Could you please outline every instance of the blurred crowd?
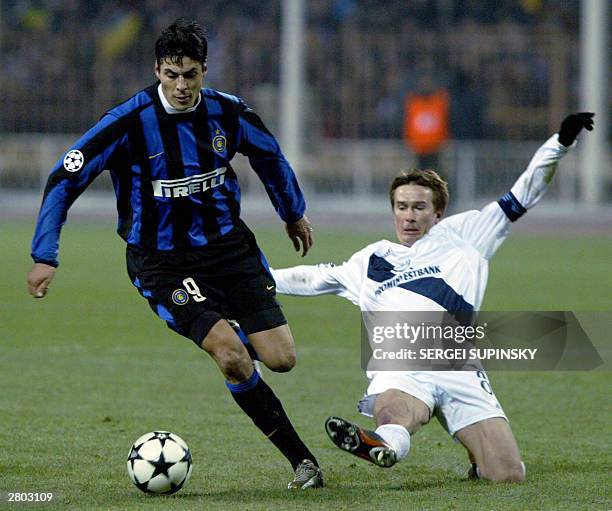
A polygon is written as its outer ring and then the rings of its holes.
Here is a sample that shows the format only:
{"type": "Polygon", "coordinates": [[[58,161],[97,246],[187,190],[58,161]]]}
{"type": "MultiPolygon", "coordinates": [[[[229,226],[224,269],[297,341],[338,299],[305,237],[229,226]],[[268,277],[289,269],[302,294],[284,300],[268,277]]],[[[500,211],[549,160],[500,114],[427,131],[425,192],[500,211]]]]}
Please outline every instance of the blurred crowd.
{"type": "MultiPolygon", "coordinates": [[[[308,129],[323,138],[401,138],[405,99],[425,76],[450,96],[450,137],[466,139],[495,138],[525,139],[545,136],[556,111],[564,112],[576,103],[576,46],[579,0],[410,0],[307,0],[306,55],[308,129]]],[[[104,111],[153,81],[153,44],[161,29],[180,16],[195,18],[206,26],[209,38],[209,71],[205,85],[240,95],[269,117],[278,113],[262,100],[269,91],[276,92],[279,80],[281,0],[184,0],[180,2],[165,0],[2,0],[0,27],[0,103],[0,131],[53,132],[80,132],[97,119],[104,111]]]]}

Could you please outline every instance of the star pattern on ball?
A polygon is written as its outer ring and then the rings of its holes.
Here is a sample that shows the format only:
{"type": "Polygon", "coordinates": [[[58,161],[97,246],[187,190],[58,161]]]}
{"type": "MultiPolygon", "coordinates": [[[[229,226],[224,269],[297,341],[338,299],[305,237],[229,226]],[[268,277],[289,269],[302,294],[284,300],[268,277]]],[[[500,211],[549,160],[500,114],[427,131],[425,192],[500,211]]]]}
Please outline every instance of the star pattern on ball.
{"type": "Polygon", "coordinates": [[[127,463],[128,475],[137,488],[146,493],[163,494],[171,494],[181,489],[190,478],[192,466],[192,458],[190,450],[182,438],[168,431],[154,431],[139,438],[133,445],[127,457],[127,463]]]}
{"type": "Polygon", "coordinates": [[[163,449],[164,446],[166,441],[169,437],[169,433],[163,432],[155,432],[155,438],[157,438],[160,442],[163,449]]]}
{"type": "Polygon", "coordinates": [[[158,475],[162,474],[167,477],[170,478],[168,471],[174,464],[173,462],[167,462],[165,459],[163,451],[157,460],[153,461],[149,460],[149,463],[154,467],[154,471],[150,478],[152,479],[158,475]]]}
{"type": "Polygon", "coordinates": [[[139,446],[131,449],[131,450],[128,457],[128,461],[132,461],[132,467],[133,465],[134,460],[143,459],[138,450],[140,446],[139,446]]]}

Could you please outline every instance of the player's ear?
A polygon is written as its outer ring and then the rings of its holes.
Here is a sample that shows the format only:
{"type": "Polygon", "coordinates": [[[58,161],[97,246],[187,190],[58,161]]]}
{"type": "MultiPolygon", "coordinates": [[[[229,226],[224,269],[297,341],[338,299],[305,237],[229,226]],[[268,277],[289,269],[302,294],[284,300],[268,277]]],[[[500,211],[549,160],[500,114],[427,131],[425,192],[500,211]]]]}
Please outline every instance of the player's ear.
{"type": "Polygon", "coordinates": [[[160,79],[160,68],[159,64],[156,59],[154,66],[154,71],[157,78],[160,79]]]}

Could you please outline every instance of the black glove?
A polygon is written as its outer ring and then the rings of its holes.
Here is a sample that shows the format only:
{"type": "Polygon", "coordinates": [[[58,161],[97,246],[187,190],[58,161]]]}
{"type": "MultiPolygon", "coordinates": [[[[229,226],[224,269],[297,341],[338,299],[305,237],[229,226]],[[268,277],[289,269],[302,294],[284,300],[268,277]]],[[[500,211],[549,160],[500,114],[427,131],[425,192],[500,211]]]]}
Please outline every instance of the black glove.
{"type": "Polygon", "coordinates": [[[593,131],[593,119],[594,113],[584,112],[570,115],[563,120],[559,132],[558,139],[561,144],[567,147],[573,144],[577,136],[583,128],[587,129],[589,131],[593,131]]]}

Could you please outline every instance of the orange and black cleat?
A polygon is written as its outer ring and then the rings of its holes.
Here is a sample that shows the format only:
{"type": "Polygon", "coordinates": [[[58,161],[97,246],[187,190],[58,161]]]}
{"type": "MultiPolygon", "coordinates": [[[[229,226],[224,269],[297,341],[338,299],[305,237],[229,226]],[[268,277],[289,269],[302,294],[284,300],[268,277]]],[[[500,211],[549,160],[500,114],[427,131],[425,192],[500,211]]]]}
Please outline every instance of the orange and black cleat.
{"type": "Polygon", "coordinates": [[[381,467],[387,468],[393,466],[396,461],[396,453],[378,434],[373,431],[363,429],[358,426],[338,417],[329,417],[325,423],[326,432],[332,441],[341,449],[354,455],[369,461],[381,467]]]}

